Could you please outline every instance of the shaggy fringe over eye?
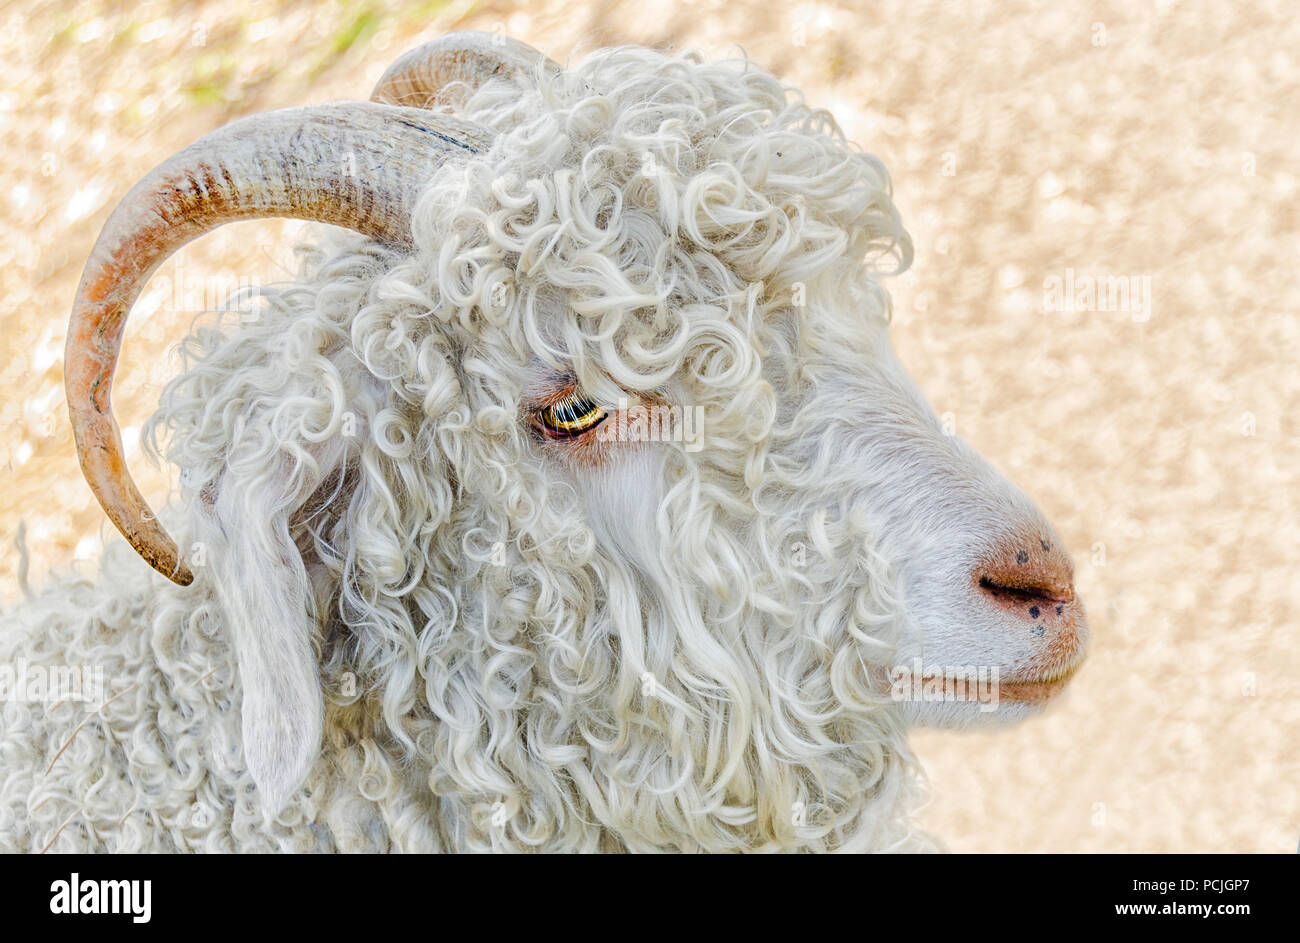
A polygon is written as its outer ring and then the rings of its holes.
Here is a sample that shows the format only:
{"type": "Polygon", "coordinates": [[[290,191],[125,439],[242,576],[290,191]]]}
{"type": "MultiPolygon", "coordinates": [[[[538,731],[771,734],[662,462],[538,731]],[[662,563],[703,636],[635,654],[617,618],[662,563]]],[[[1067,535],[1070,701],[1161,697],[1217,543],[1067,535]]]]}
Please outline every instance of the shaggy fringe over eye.
{"type": "MultiPolygon", "coordinates": [[[[872,556],[850,476],[829,441],[807,438],[789,416],[813,395],[804,325],[819,320],[888,316],[873,271],[905,268],[912,254],[880,162],[847,144],[835,122],[745,60],[715,63],[625,47],[600,52],[529,92],[489,82],[461,110],[501,132],[491,152],[432,181],[412,219],[417,253],[400,259],[359,237],[332,234],[307,258],[299,284],[265,292],[262,316],[231,334],[199,332],[185,346],[194,365],[171,386],[149,432],[169,430],[168,456],[185,470],[192,540],[231,555],[256,536],[231,532],[223,514],[269,488],[281,496],[292,546],[300,553],[325,698],[325,756],[310,773],[308,803],[342,831],[381,827],[395,847],[475,850],[780,850],[881,849],[924,844],[906,817],[916,780],[899,719],[867,668],[886,663],[898,610],[890,566],[872,556]],[[632,393],[669,389],[675,401],[704,410],[703,449],[662,446],[661,489],[648,496],[636,560],[597,535],[588,496],[545,458],[519,418],[525,378],[537,366],[574,376],[582,389],[611,382],[632,393]],[[343,779],[357,783],[352,804],[330,803],[343,779]],[[843,500],[828,503],[826,482],[843,482],[843,500]]],[[[224,595],[212,569],[199,569],[199,590],[224,595]]]]}

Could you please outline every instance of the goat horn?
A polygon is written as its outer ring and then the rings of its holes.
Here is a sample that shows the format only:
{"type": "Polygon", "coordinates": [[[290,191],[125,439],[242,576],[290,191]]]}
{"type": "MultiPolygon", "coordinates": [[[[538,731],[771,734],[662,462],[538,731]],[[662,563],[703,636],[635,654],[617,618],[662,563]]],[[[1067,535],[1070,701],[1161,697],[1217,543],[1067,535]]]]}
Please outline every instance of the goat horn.
{"type": "Polygon", "coordinates": [[[473,91],[492,78],[508,78],[526,85],[535,83],[540,72],[557,73],[562,71],[559,65],[531,46],[500,34],[476,31],[460,31],[427,43],[405,53],[382,75],[371,96],[371,101],[424,108],[447,103],[443,93],[447,85],[454,82],[464,83],[473,91]]]}
{"type": "Polygon", "coordinates": [[[410,212],[422,188],[447,159],[480,151],[490,143],[492,133],[477,124],[423,110],[359,102],[289,109],[252,116],[212,132],[155,168],[128,193],[106,222],[84,270],[71,317],[65,353],[65,389],[82,472],[109,518],[148,564],[182,586],[194,579],[173,541],[153,515],[126,468],[120,432],[111,409],[111,387],[128,312],[156,268],[179,247],[225,223],[245,219],[287,217],[342,226],[397,246],[410,246],[410,212]]]}

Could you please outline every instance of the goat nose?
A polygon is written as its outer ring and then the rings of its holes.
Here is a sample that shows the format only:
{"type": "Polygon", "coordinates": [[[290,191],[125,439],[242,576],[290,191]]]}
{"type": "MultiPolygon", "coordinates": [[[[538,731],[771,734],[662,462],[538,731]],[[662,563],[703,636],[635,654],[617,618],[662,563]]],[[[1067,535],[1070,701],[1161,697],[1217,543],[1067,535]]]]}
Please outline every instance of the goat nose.
{"type": "Polygon", "coordinates": [[[1054,616],[1061,616],[1076,607],[1072,564],[1069,557],[1050,534],[1028,529],[1011,533],[1000,539],[991,551],[975,569],[975,581],[985,597],[1008,612],[1028,621],[1052,621],[1054,616]]]}

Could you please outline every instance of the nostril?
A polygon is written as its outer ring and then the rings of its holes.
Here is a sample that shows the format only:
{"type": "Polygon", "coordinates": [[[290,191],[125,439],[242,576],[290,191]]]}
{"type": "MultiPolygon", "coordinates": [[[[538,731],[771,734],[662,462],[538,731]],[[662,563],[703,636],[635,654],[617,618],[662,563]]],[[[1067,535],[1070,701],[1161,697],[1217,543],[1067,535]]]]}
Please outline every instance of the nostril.
{"type": "Polygon", "coordinates": [[[975,581],[981,593],[1000,606],[1032,620],[1063,615],[1075,600],[1072,566],[1067,555],[1046,536],[1022,534],[1004,538],[995,549],[975,570],[975,581]]]}
{"type": "Polygon", "coordinates": [[[1030,585],[1011,585],[999,582],[988,576],[981,576],[978,583],[982,590],[996,599],[1006,599],[1012,602],[1037,603],[1045,608],[1053,606],[1061,606],[1073,600],[1073,590],[1063,592],[1059,587],[1030,585]]]}

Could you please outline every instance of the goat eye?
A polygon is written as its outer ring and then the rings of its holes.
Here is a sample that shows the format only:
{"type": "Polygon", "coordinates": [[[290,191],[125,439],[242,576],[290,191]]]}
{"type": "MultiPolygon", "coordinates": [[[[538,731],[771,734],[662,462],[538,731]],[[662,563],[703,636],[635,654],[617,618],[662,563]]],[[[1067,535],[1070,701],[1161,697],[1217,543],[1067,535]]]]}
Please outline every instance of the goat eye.
{"type": "Polygon", "coordinates": [[[591,400],[575,392],[569,394],[562,399],[548,406],[542,407],[534,411],[537,422],[550,434],[559,437],[575,437],[593,429],[607,417],[608,413],[591,400]]]}

